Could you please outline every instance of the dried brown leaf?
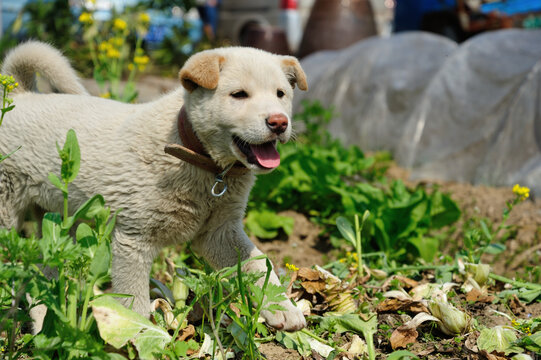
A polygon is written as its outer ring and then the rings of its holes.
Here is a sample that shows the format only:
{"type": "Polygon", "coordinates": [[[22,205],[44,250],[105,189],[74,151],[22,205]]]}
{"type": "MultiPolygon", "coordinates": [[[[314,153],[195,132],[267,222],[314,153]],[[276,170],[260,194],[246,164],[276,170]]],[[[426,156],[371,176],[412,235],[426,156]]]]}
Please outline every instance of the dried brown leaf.
{"type": "Polygon", "coordinates": [[[196,333],[194,326],[190,324],[185,328],[179,331],[179,333],[176,340],[179,341],[185,341],[190,339],[194,337],[196,333]]]}
{"type": "Polygon", "coordinates": [[[304,267],[303,267],[299,269],[297,273],[299,278],[302,279],[312,281],[321,280],[322,278],[317,270],[312,269],[304,267]]]}
{"type": "Polygon", "coordinates": [[[396,275],[395,278],[396,279],[401,283],[404,288],[413,288],[419,285],[420,284],[416,281],[407,277],[399,275],[396,275]]]}
{"type": "Polygon", "coordinates": [[[489,360],[506,360],[509,358],[505,357],[504,353],[499,353],[495,351],[494,351],[491,353],[486,352],[485,350],[481,350],[479,353],[484,359],[489,360]]]}
{"type": "Polygon", "coordinates": [[[394,330],[390,338],[391,347],[394,350],[398,348],[404,348],[408,345],[416,342],[417,336],[418,338],[418,333],[416,329],[405,325],[403,325],[394,330]]]}
{"type": "Polygon", "coordinates": [[[325,290],[326,285],[324,281],[302,281],[301,286],[310,294],[314,294],[318,292],[321,292],[325,290]]]}
{"type": "Polygon", "coordinates": [[[428,310],[421,302],[409,300],[402,300],[394,298],[389,298],[380,303],[377,307],[377,313],[386,312],[405,311],[415,313],[425,312],[429,312],[428,310]]]}
{"type": "Polygon", "coordinates": [[[491,303],[495,298],[494,296],[483,293],[484,292],[474,288],[468,292],[466,296],[466,300],[468,301],[477,302],[487,303],[491,303]]]}
{"type": "Polygon", "coordinates": [[[521,303],[516,294],[513,294],[511,298],[509,300],[509,306],[512,312],[516,315],[520,313],[525,309],[525,305],[522,303],[521,303]]]}

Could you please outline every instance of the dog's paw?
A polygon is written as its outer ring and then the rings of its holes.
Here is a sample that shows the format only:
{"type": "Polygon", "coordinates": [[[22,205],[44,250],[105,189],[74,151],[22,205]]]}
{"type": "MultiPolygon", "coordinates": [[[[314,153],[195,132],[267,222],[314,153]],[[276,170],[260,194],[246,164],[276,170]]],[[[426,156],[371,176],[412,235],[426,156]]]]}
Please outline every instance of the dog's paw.
{"type": "Polygon", "coordinates": [[[300,330],[306,326],[306,321],[303,314],[301,310],[296,307],[288,300],[278,303],[286,309],[283,311],[275,311],[273,313],[264,309],[261,313],[267,324],[278,330],[291,331],[295,331],[300,330]]]}

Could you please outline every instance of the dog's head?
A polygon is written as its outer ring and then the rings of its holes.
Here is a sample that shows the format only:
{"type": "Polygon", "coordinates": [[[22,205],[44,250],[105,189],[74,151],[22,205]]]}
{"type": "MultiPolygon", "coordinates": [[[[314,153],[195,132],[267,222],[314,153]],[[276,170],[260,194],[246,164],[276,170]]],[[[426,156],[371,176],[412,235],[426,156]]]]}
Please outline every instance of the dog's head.
{"type": "Polygon", "coordinates": [[[224,167],[238,160],[255,173],[266,173],[277,167],[281,160],[276,149],[277,142],[286,143],[291,136],[291,104],[295,85],[302,90],[307,90],[306,76],[295,57],[274,55],[261,50],[250,48],[233,47],[205,51],[192,56],[180,70],[180,78],[183,86],[186,90],[185,105],[189,118],[198,137],[209,154],[218,165],[224,167]]]}

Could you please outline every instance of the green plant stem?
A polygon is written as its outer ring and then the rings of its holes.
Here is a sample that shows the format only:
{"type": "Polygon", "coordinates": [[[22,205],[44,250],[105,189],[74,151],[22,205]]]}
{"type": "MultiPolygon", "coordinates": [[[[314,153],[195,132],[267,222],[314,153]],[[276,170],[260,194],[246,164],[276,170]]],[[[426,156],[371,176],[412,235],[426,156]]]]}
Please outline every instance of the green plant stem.
{"type": "Polygon", "coordinates": [[[67,316],[70,324],[73,328],[77,328],[77,309],[79,294],[79,288],[76,282],[72,282],[72,284],[68,287],[67,306],[67,316]]]}
{"type": "Polygon", "coordinates": [[[370,360],[375,360],[376,358],[376,353],[374,344],[373,339],[373,334],[371,333],[363,333],[364,336],[366,341],[368,354],[370,360]]]}
{"type": "Polygon", "coordinates": [[[358,214],[355,214],[355,222],[356,242],[357,264],[357,269],[359,277],[362,278],[364,274],[363,273],[362,248],[361,250],[361,228],[359,224],[359,219],[358,214]]]}
{"type": "Polygon", "coordinates": [[[66,191],[64,192],[63,193],[63,227],[67,229],[69,213],[68,212],[68,183],[69,182],[65,181],[65,187],[66,191]]]}
{"type": "Polygon", "coordinates": [[[490,272],[489,277],[493,279],[501,282],[508,283],[516,287],[523,287],[532,290],[541,290],[541,285],[536,284],[532,283],[522,282],[510,279],[496,274],[491,273],[490,272]]]}
{"type": "Polygon", "coordinates": [[[4,85],[3,90],[3,96],[2,109],[0,119],[0,126],[2,125],[3,121],[3,120],[5,113],[4,109],[6,108],[7,90],[7,89],[4,85]]]}
{"type": "Polygon", "coordinates": [[[305,328],[301,330],[300,331],[300,332],[311,337],[320,342],[328,346],[334,347],[336,350],[340,352],[345,352],[346,350],[342,348],[332,346],[332,344],[328,341],[320,337],[313,333],[309,330],[305,328]]]}
{"type": "Polygon", "coordinates": [[[393,268],[386,270],[388,274],[392,274],[392,273],[401,271],[418,270],[434,270],[440,268],[448,268],[449,271],[453,271],[457,269],[457,267],[455,266],[441,265],[422,265],[418,266],[408,266],[393,268]]]}
{"type": "Polygon", "coordinates": [[[80,327],[79,325],[80,330],[85,330],[86,322],[87,311],[90,298],[91,295],[93,291],[93,288],[95,284],[97,279],[95,277],[91,282],[91,283],[87,285],[87,288],[85,293],[85,297],[82,309],[81,320],[80,327]]]}
{"type": "Polygon", "coordinates": [[[60,305],[63,315],[67,315],[66,307],[65,290],[65,279],[64,266],[60,264],[59,269],[59,279],[59,299],[61,306],[60,305]]]}

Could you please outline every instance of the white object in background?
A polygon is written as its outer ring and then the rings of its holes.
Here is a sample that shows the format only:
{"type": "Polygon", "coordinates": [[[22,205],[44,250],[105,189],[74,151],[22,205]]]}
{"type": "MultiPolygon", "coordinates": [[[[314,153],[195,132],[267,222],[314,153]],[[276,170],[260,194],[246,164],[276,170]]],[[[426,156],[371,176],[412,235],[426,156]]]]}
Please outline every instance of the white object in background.
{"type": "Polygon", "coordinates": [[[296,52],[299,46],[301,39],[302,33],[302,29],[300,16],[297,7],[298,7],[297,0],[282,0],[280,8],[281,9],[280,13],[279,22],[281,28],[285,31],[289,46],[292,53],[296,52]]]}

